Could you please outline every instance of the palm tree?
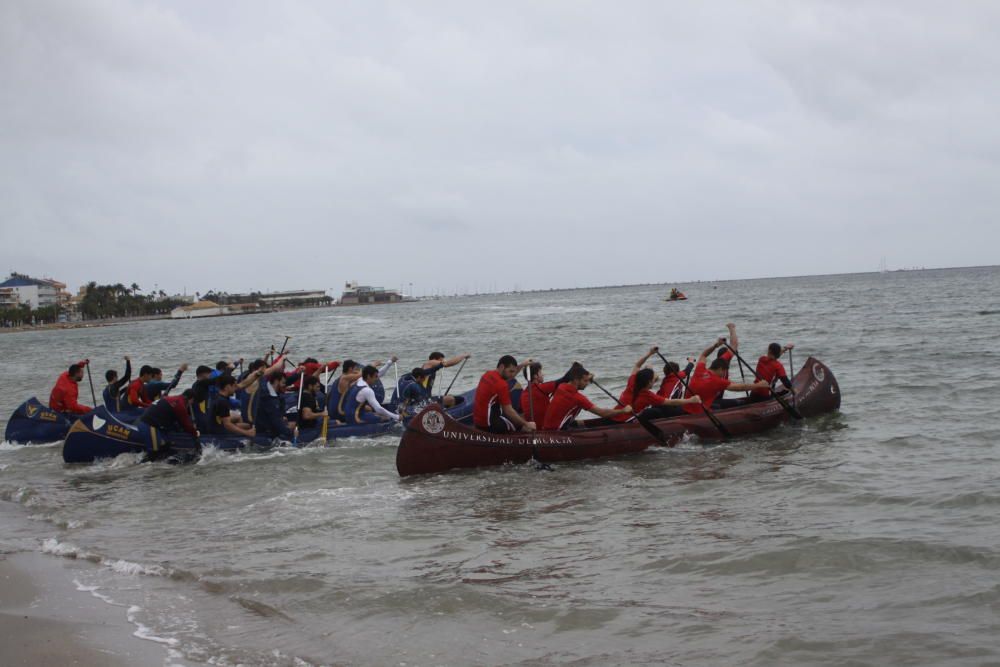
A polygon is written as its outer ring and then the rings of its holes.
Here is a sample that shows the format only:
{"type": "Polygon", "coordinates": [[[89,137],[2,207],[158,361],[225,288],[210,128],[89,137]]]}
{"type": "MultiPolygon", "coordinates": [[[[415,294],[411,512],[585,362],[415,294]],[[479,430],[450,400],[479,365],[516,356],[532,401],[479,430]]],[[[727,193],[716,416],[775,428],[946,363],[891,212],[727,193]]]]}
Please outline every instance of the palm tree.
{"type": "Polygon", "coordinates": [[[140,287],[137,283],[133,282],[130,286],[131,291],[134,296],[136,292],[142,291],[140,287]]]}

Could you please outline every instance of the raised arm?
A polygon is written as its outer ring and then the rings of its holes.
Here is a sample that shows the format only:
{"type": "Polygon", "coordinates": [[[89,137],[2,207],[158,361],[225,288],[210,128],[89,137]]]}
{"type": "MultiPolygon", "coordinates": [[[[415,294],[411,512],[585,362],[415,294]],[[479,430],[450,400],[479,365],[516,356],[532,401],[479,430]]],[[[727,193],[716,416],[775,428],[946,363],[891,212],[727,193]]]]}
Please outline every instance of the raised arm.
{"type": "Polygon", "coordinates": [[[237,389],[244,390],[259,380],[259,378],[266,372],[261,368],[257,369],[246,374],[246,375],[242,380],[237,383],[237,389]]]}
{"type": "Polygon", "coordinates": [[[467,359],[472,357],[467,353],[444,360],[441,367],[450,367],[456,365],[467,359]]]}
{"type": "Polygon", "coordinates": [[[263,374],[268,374],[272,371],[282,369],[289,353],[287,352],[277,357],[272,365],[266,368],[263,374]]]}
{"type": "Polygon", "coordinates": [[[655,347],[650,348],[649,352],[639,359],[634,365],[630,374],[631,375],[638,373],[646,363],[648,359],[658,352],[658,346],[653,346],[655,347]]]}
{"type": "Polygon", "coordinates": [[[739,347],[739,342],[736,330],[736,325],[733,323],[727,323],[727,327],[729,334],[729,341],[730,347],[732,347],[734,351],[738,351],[739,347]]]}
{"type": "Polygon", "coordinates": [[[724,344],[725,339],[720,337],[714,344],[704,350],[698,358],[697,363],[705,363],[707,359],[713,352],[724,344]]]}
{"type": "Polygon", "coordinates": [[[385,363],[379,366],[378,375],[381,378],[386,372],[392,368],[394,364],[398,361],[398,357],[396,355],[392,355],[385,363]]]}
{"type": "Polygon", "coordinates": [[[182,363],[176,372],[172,380],[165,389],[164,392],[165,395],[170,393],[178,384],[183,374],[188,368],[188,363],[182,363]]]}
{"type": "Polygon", "coordinates": [[[127,354],[124,358],[126,364],[124,374],[119,380],[112,384],[112,392],[120,392],[131,380],[131,365],[130,358],[127,354]]]}

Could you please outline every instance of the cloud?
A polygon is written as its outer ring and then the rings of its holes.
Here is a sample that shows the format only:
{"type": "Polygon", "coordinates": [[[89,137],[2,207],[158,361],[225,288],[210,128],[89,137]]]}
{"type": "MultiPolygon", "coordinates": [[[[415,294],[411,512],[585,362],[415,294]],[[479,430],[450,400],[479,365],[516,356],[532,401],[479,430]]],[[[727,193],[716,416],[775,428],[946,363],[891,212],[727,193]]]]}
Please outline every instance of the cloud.
{"type": "Polygon", "coordinates": [[[1000,101],[993,79],[1000,62],[1000,11],[991,2],[945,7],[929,2],[625,3],[365,3],[15,2],[0,5],[0,260],[16,270],[50,274],[77,285],[90,279],[223,289],[319,287],[353,278],[387,285],[420,281],[427,291],[452,289],[456,282],[536,287],[872,270],[883,255],[896,265],[995,263],[1000,101]],[[596,258],[583,274],[572,271],[574,257],[596,258]],[[414,262],[423,253],[439,253],[445,262],[414,262]],[[377,266],[364,248],[379,248],[377,266]]]}

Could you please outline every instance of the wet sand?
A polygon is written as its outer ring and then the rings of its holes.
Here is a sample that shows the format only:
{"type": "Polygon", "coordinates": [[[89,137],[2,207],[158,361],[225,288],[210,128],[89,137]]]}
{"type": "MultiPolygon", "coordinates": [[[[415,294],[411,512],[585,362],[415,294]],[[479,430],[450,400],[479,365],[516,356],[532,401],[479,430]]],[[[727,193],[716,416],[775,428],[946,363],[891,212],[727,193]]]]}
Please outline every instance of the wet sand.
{"type": "Polygon", "coordinates": [[[6,667],[32,666],[39,667],[72,665],[82,667],[164,666],[167,656],[164,648],[152,642],[132,636],[135,629],[127,620],[125,607],[111,605],[77,589],[73,581],[73,569],[88,565],[33,553],[0,554],[0,663],[6,667]]]}

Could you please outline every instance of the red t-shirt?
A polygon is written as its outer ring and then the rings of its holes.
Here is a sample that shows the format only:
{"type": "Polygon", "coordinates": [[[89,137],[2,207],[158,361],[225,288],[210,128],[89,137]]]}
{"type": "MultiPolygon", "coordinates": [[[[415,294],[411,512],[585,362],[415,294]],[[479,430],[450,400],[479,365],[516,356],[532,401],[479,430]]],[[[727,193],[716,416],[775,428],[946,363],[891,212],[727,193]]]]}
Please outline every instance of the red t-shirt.
{"type": "Polygon", "coordinates": [[[665,378],[662,382],[659,390],[658,395],[666,399],[672,396],[680,383],[680,378],[685,378],[687,377],[683,370],[676,374],[672,374],[665,378]]]}
{"type": "Polygon", "coordinates": [[[474,401],[473,420],[476,426],[483,429],[489,429],[489,411],[495,402],[502,406],[512,405],[507,381],[495,370],[490,370],[482,376],[477,388],[474,401]]]}
{"type": "Polygon", "coordinates": [[[701,397],[703,404],[691,403],[682,406],[685,411],[692,414],[697,414],[703,412],[703,405],[710,407],[714,400],[732,383],[726,378],[720,377],[708,370],[704,362],[699,362],[693,371],[689,384],[690,389],[692,393],[701,397]]]}
{"type": "Polygon", "coordinates": [[[532,383],[529,389],[522,391],[520,401],[522,414],[526,420],[533,421],[538,425],[543,424],[550,402],[550,397],[556,388],[556,381],[543,383],[532,383]],[[529,403],[529,396],[531,400],[529,403]]]}
{"type": "MultiPolygon", "coordinates": [[[[661,405],[668,399],[653,392],[647,388],[641,391],[635,398],[632,404],[633,410],[633,414],[638,414],[648,407],[657,405],[661,405]]],[[[629,418],[633,415],[626,414],[625,417],[629,418]]]]}
{"type": "Polygon", "coordinates": [[[130,405],[140,407],[147,407],[152,404],[147,398],[145,394],[144,383],[141,378],[137,378],[129,384],[128,391],[128,401],[130,405]]]}
{"type": "Polygon", "coordinates": [[[622,392],[619,398],[619,403],[622,405],[631,405],[634,398],[634,391],[637,373],[633,373],[628,378],[626,387],[622,392]]]}
{"type": "MultiPolygon", "coordinates": [[[[634,399],[634,390],[637,373],[633,373],[628,379],[626,387],[622,392],[619,398],[619,403],[622,405],[633,405],[634,399]]],[[[610,418],[615,421],[622,422],[628,421],[633,416],[630,414],[623,414],[610,418]]]]}
{"type": "MultiPolygon", "coordinates": [[[[720,357],[721,358],[727,361],[731,361],[734,357],[734,354],[727,348],[720,357]]],[[[723,373],[724,378],[728,379],[729,375],[728,367],[723,373]]]]}
{"type": "Polygon", "coordinates": [[[589,399],[578,390],[573,383],[564,383],[559,386],[555,392],[547,411],[543,430],[558,430],[576,417],[582,409],[593,410],[594,406],[589,399]]]}
{"type": "MultiPolygon", "coordinates": [[[[788,378],[782,363],[778,360],[765,355],[758,360],[756,371],[758,376],[762,379],[767,381],[769,385],[773,385],[774,381],[779,378],[788,378]]],[[[753,394],[760,396],[766,396],[770,395],[769,389],[765,388],[753,390],[753,394]]]]}

